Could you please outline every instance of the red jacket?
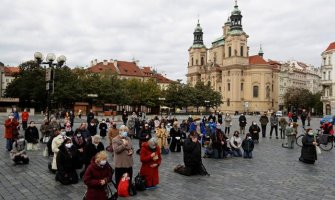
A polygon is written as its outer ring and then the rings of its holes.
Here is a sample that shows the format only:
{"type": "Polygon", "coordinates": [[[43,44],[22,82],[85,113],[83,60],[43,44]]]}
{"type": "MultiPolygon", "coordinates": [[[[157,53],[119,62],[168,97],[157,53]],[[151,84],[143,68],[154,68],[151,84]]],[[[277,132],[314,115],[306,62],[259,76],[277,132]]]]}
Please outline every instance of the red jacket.
{"type": "Polygon", "coordinates": [[[22,121],[28,121],[29,115],[29,113],[25,111],[24,113],[23,111],[21,115],[22,121]]]}
{"type": "Polygon", "coordinates": [[[106,184],[102,186],[100,183],[101,180],[104,179],[108,182],[110,182],[112,177],[112,170],[111,166],[107,163],[102,167],[96,164],[95,161],[95,160],[94,156],[91,162],[84,175],[84,182],[87,186],[86,200],[105,200],[107,199],[106,188],[106,184]]]}
{"type": "Polygon", "coordinates": [[[146,142],[142,144],[142,145],[140,157],[142,164],[140,171],[140,175],[145,177],[146,181],[146,186],[149,187],[157,185],[159,183],[159,179],[158,168],[161,163],[161,156],[160,149],[156,147],[156,150],[154,151],[152,151],[149,147],[148,143],[146,142]],[[154,152],[155,152],[158,157],[158,160],[154,161],[151,155],[154,152]],[[149,166],[153,164],[158,164],[158,166],[153,168],[149,166]]]}
{"type": "Polygon", "coordinates": [[[5,133],[4,138],[9,139],[13,139],[13,132],[17,132],[17,127],[19,124],[19,122],[15,119],[13,118],[12,120],[8,118],[8,119],[5,120],[5,133]]]}

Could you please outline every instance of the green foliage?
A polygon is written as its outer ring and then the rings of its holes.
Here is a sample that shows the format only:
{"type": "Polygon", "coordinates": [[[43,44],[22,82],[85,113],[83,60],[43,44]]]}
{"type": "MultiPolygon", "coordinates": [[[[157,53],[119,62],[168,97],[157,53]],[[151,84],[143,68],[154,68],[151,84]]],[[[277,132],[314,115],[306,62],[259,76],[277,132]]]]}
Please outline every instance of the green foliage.
{"type": "Polygon", "coordinates": [[[309,109],[313,108],[318,112],[322,111],[322,103],[320,100],[321,96],[321,92],[319,92],[315,94],[313,94],[307,89],[295,87],[289,87],[284,95],[284,103],[286,107],[292,106],[296,108],[302,108],[309,109]]]}

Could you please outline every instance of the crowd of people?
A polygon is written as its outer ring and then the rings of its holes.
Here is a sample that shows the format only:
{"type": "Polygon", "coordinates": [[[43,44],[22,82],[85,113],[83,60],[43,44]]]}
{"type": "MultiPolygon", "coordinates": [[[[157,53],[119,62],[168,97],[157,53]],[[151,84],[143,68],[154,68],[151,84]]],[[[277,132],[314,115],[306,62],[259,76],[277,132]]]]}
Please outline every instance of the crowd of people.
{"type": "MultiPolygon", "coordinates": [[[[26,151],[39,150],[39,143],[44,143],[46,148],[42,151],[44,156],[52,157],[49,167],[50,171],[55,174],[55,180],[65,185],[78,183],[81,178],[87,186],[86,199],[104,199],[108,183],[115,179],[115,187],[118,187],[126,174],[131,185],[133,181],[133,175],[134,155],[138,154],[141,165],[139,175],[145,179],[145,187],[154,189],[159,183],[159,167],[162,161],[162,154],[177,153],[183,151],[184,165],[177,165],[174,170],[177,173],[188,176],[193,175],[208,175],[206,168],[202,163],[202,158],[226,159],[232,157],[254,158],[253,151],[259,142],[261,132],[263,138],[267,137],[266,130],[270,122],[270,131],[269,136],[271,140],[274,130],[276,139],[278,139],[278,126],[280,130],[280,139],[286,139],[282,146],[286,148],[294,148],[295,136],[298,131],[297,114],[289,113],[287,121],[285,117],[278,118],[273,112],[269,118],[266,112],[260,117],[259,122],[253,120],[249,126],[245,115],[241,114],[238,119],[239,130],[230,130],[233,124],[233,120],[229,113],[223,115],[221,112],[200,118],[194,118],[190,116],[186,120],[179,121],[174,117],[169,119],[156,117],[147,121],[134,112],[129,116],[123,111],[122,120],[123,124],[118,127],[116,123],[107,119],[98,120],[91,110],[87,115],[87,123],[83,123],[73,131],[74,119],[73,111],[66,115],[62,124],[55,118],[51,118],[50,122],[46,119],[38,131],[34,121],[29,121],[29,115],[26,110],[22,114],[22,125],[25,135],[19,134],[19,116],[14,112],[10,113],[8,118],[5,122],[6,149],[10,152],[11,158],[16,164],[29,164],[29,158],[26,151]],[[140,149],[134,149],[133,143],[134,139],[138,139],[140,149]],[[102,138],[108,138],[107,147],[102,142],[102,138]],[[108,162],[109,154],[112,158],[113,164],[108,162]]],[[[299,160],[306,163],[314,163],[317,158],[315,151],[317,144],[311,130],[307,129],[306,134],[303,139],[302,155],[299,160]]],[[[322,127],[326,133],[333,134],[333,127],[327,121],[322,127]]],[[[304,113],[301,117],[303,127],[305,128],[304,113]]],[[[311,125],[309,118],[307,126],[311,125]]]]}

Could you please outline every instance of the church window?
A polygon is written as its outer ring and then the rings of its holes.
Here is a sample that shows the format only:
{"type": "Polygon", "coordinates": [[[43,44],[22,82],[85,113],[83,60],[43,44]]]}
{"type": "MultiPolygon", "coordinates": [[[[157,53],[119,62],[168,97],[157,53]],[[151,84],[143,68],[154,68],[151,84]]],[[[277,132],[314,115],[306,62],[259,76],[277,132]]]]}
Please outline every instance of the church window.
{"type": "Polygon", "coordinates": [[[324,65],[326,65],[326,57],[323,58],[324,62],[324,65]]]}
{"type": "Polygon", "coordinates": [[[230,58],[232,56],[231,47],[228,47],[228,54],[230,58]]]}
{"type": "Polygon", "coordinates": [[[268,85],[266,88],[266,98],[270,98],[270,87],[268,85]]]}
{"type": "Polygon", "coordinates": [[[242,77],[244,75],[244,71],[242,69],[241,74],[242,77]]]}
{"type": "Polygon", "coordinates": [[[228,88],[228,91],[230,91],[230,83],[228,83],[228,87],[227,85],[228,88]]]}
{"type": "Polygon", "coordinates": [[[257,86],[253,86],[253,96],[254,98],[258,98],[259,94],[258,95],[259,91],[259,87],[257,86]]]}
{"type": "Polygon", "coordinates": [[[244,53],[243,50],[244,49],[242,45],[240,48],[240,56],[243,56],[244,53]]]}
{"type": "Polygon", "coordinates": [[[330,71],[329,70],[328,73],[328,80],[331,80],[330,76],[331,78],[330,74],[331,75],[330,71]]]}
{"type": "Polygon", "coordinates": [[[198,59],[196,59],[196,65],[198,65],[198,59]]]}
{"type": "Polygon", "coordinates": [[[228,76],[230,76],[230,71],[228,71],[228,76]]]}
{"type": "Polygon", "coordinates": [[[244,83],[241,83],[241,91],[243,91],[244,83]]]}
{"type": "Polygon", "coordinates": [[[323,72],[323,80],[326,80],[326,72],[323,72]]]}
{"type": "Polygon", "coordinates": [[[194,61],[193,56],[191,60],[192,66],[194,65],[194,61]]]}
{"type": "Polygon", "coordinates": [[[204,65],[204,57],[201,57],[201,65],[204,65]]]}
{"type": "Polygon", "coordinates": [[[227,105],[229,108],[230,104],[230,99],[228,97],[227,101],[227,105]]]}

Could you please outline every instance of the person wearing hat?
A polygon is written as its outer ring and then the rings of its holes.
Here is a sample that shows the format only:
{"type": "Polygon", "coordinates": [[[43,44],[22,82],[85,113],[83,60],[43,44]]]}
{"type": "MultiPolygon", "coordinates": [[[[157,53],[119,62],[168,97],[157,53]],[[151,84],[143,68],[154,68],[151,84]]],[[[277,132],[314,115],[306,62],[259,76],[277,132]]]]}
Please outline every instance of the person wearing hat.
{"type": "Polygon", "coordinates": [[[315,140],[314,133],[313,135],[312,129],[308,128],[306,131],[306,135],[302,137],[302,143],[303,145],[301,151],[301,155],[299,159],[299,161],[309,164],[314,164],[317,159],[316,147],[318,144],[315,140]]]}
{"type": "Polygon", "coordinates": [[[16,138],[13,144],[13,147],[10,153],[11,160],[12,159],[15,163],[16,164],[27,164],[29,163],[29,159],[27,154],[26,153],[26,149],[27,143],[24,138],[23,135],[19,135],[18,138],[16,138]]]}
{"type": "Polygon", "coordinates": [[[159,185],[159,174],[158,169],[161,163],[161,155],[160,150],[158,144],[157,138],[151,138],[149,141],[142,144],[142,149],[140,155],[140,159],[142,164],[141,167],[140,171],[140,175],[145,177],[146,181],[146,187],[155,187],[158,183],[159,185]]]}
{"type": "Polygon", "coordinates": [[[6,142],[6,147],[7,151],[11,151],[12,149],[13,140],[17,138],[18,134],[18,130],[17,128],[19,124],[18,119],[17,121],[14,117],[14,113],[12,111],[9,115],[8,119],[6,119],[4,124],[5,126],[5,133],[4,137],[7,141],[6,142]]]}

